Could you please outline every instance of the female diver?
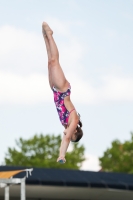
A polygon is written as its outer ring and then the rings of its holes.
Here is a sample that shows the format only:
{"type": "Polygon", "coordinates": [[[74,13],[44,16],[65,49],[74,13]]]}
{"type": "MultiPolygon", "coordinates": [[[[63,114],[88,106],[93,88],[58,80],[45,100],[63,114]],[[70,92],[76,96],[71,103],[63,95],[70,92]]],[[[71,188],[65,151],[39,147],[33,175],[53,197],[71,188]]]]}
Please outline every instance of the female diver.
{"type": "Polygon", "coordinates": [[[55,42],[53,36],[53,32],[49,26],[46,22],[43,22],[42,27],[42,31],[46,47],[48,59],[48,61],[49,83],[54,95],[54,100],[61,124],[63,125],[65,129],[60,148],[59,156],[57,160],[57,162],[64,163],[66,162],[65,155],[70,142],[70,141],[74,142],[78,142],[82,137],[83,136],[83,132],[81,128],[82,124],[80,120],[80,115],[77,113],[75,108],[73,104],[70,99],[71,89],[70,83],[68,82],[60,65],[59,60],[59,53],[55,42]]]}

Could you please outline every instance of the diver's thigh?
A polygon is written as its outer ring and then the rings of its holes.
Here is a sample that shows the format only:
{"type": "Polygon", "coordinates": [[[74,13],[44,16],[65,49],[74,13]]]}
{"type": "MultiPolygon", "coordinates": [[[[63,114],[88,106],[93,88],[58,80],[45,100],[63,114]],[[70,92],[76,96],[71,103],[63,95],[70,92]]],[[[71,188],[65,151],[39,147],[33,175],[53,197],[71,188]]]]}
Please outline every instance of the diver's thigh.
{"type": "Polygon", "coordinates": [[[52,81],[52,83],[57,89],[61,91],[65,91],[68,86],[68,81],[67,81],[63,71],[60,65],[61,64],[56,64],[56,65],[51,67],[50,73],[52,81]]]}

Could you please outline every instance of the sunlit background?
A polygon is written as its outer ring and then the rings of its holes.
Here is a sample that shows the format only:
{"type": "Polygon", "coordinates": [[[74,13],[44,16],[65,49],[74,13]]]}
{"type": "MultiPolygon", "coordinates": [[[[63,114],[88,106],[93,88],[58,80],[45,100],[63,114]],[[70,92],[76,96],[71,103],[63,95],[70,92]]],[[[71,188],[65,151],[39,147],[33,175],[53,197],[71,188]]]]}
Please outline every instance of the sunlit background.
{"type": "Polygon", "coordinates": [[[60,63],[72,87],[72,100],[78,112],[80,113],[83,124],[84,136],[80,143],[84,145],[86,149],[86,159],[81,169],[96,171],[100,169],[98,157],[103,155],[103,153],[110,145],[113,139],[118,139],[124,141],[130,138],[130,131],[133,131],[133,0],[112,0],[108,1],[102,0],[29,0],[15,0],[9,1],[0,1],[0,164],[4,164],[4,157],[8,147],[13,147],[15,144],[15,140],[21,137],[25,139],[32,137],[35,133],[52,134],[62,134],[63,128],[60,123],[53,100],[53,95],[49,87],[47,75],[47,56],[41,30],[41,25],[43,21],[48,22],[54,32],[54,37],[58,46],[60,54],[60,63]]]}

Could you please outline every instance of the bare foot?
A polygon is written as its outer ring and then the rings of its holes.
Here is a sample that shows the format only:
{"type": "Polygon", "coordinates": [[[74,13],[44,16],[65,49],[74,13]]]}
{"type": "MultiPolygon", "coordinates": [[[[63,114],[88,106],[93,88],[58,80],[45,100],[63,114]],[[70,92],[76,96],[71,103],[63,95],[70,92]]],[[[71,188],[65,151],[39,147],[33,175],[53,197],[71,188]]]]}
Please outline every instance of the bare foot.
{"type": "Polygon", "coordinates": [[[43,36],[48,36],[46,35],[51,34],[52,36],[53,32],[46,22],[43,22],[42,25],[42,30],[43,36]]]}

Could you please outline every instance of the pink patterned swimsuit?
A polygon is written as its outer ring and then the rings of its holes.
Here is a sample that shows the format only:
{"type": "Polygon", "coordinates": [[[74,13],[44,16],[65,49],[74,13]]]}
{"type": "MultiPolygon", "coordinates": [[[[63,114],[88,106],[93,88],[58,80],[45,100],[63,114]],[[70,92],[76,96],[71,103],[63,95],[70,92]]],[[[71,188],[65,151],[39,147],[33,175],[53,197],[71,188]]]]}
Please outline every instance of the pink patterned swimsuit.
{"type": "Polygon", "coordinates": [[[73,109],[69,112],[66,108],[64,104],[64,99],[66,96],[70,96],[71,92],[71,87],[68,88],[67,91],[62,93],[63,92],[56,91],[58,90],[54,87],[53,86],[54,100],[56,107],[60,120],[63,126],[64,125],[68,125],[68,122],[70,114],[73,110],[76,110],[74,109],[73,109]]]}

